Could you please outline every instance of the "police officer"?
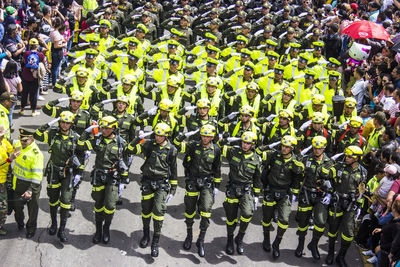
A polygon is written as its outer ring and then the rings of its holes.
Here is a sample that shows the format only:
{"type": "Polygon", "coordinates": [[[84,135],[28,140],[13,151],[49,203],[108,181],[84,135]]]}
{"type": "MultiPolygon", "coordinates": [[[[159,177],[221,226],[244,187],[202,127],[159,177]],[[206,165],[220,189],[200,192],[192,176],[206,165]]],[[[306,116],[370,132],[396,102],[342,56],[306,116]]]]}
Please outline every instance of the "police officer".
{"type": "Polygon", "coordinates": [[[362,149],[366,146],[366,141],[364,137],[360,135],[359,131],[362,125],[363,125],[363,121],[361,117],[355,116],[351,118],[347,128],[339,131],[336,134],[334,149],[334,154],[340,153],[345,150],[345,148],[352,145],[354,146],[358,146],[362,149]]]}
{"type": "Polygon", "coordinates": [[[190,250],[193,236],[193,231],[192,227],[194,222],[194,218],[198,206],[201,215],[200,230],[200,234],[196,243],[198,250],[199,256],[205,257],[204,244],[204,240],[207,229],[210,223],[211,212],[213,203],[218,192],[218,189],[221,182],[221,151],[218,145],[212,142],[216,134],[216,129],[213,125],[207,124],[200,128],[200,141],[182,142],[189,133],[179,135],[174,141],[178,146],[181,153],[185,153],[185,157],[183,163],[185,169],[186,179],[186,190],[184,199],[185,207],[185,212],[187,231],[187,236],[182,247],[186,250],[190,250]]]}
{"type": "MultiPolygon", "coordinates": [[[[240,255],[244,253],[243,240],[244,235],[258,202],[258,197],[260,192],[261,182],[260,178],[261,174],[261,159],[253,150],[258,139],[256,134],[247,130],[241,136],[241,147],[235,146],[232,147],[224,145],[222,151],[222,155],[226,158],[229,163],[229,180],[227,185],[225,202],[223,204],[226,215],[227,231],[228,238],[226,248],[226,252],[230,255],[234,255],[234,240],[233,238],[238,219],[238,210],[240,207],[240,228],[235,240],[237,247],[237,251],[240,255]]],[[[226,138],[220,144],[226,143],[226,138]]]]}
{"type": "Polygon", "coordinates": [[[264,189],[263,218],[262,222],[264,235],[263,247],[265,251],[269,252],[271,250],[270,237],[271,222],[274,215],[274,210],[278,209],[278,225],[277,234],[272,246],[272,255],[274,259],[280,257],[280,251],[279,247],[284,234],[289,225],[289,217],[292,203],[294,202],[298,193],[300,182],[299,177],[303,176],[304,168],[303,163],[297,159],[293,152],[297,144],[297,138],[287,135],[282,138],[280,152],[274,151],[268,153],[264,167],[262,178],[264,189]]]}
{"type": "Polygon", "coordinates": [[[328,233],[329,239],[328,254],[325,262],[329,265],[333,263],[335,242],[337,237],[338,231],[340,226],[342,232],[341,237],[341,246],[338,254],[336,258],[336,263],[340,266],[347,266],[345,260],[345,256],[349,247],[354,237],[354,221],[361,203],[361,200],[357,196],[359,192],[358,188],[360,184],[365,182],[366,176],[366,171],[359,163],[363,152],[359,146],[350,146],[345,149],[345,162],[340,162],[334,165],[335,173],[334,193],[333,198],[329,207],[329,213],[328,222],[329,228],[328,233]]]}
{"type": "Polygon", "coordinates": [[[92,197],[95,202],[94,204],[96,232],[92,240],[96,244],[102,241],[106,245],[110,240],[110,227],[116,207],[118,199],[118,195],[124,186],[129,183],[127,163],[127,157],[123,155],[123,150],[125,146],[126,142],[117,134],[118,124],[117,120],[111,116],[105,116],[100,121],[98,125],[93,125],[87,128],[80,137],[78,141],[78,151],[93,150],[96,152],[96,157],[94,167],[91,173],[92,193],[92,197]],[[101,127],[101,134],[90,137],[93,129],[101,127]]]}
{"type": "Polygon", "coordinates": [[[311,251],[314,258],[319,258],[319,253],[317,247],[318,242],[323,233],[327,218],[328,211],[326,202],[329,197],[325,199],[326,194],[332,193],[332,187],[333,181],[332,172],[333,162],[324,152],[327,145],[327,141],[325,137],[321,136],[315,136],[312,140],[312,153],[304,157],[302,161],[305,167],[304,171],[304,175],[300,189],[298,201],[298,210],[296,215],[296,219],[298,223],[298,229],[297,233],[299,242],[295,252],[295,257],[302,257],[305,238],[309,226],[309,222],[312,215],[314,213],[313,239],[308,247],[311,251]]]}
{"type": "Polygon", "coordinates": [[[29,218],[26,224],[26,238],[32,238],[35,234],[37,226],[37,217],[39,209],[39,199],[41,188],[41,183],[43,175],[43,155],[36,143],[34,141],[33,133],[23,129],[19,129],[19,143],[17,147],[20,145],[21,149],[21,153],[15,160],[13,170],[14,209],[15,220],[20,231],[24,228],[24,213],[23,209],[26,202],[28,209],[28,214],[29,218]]]}
{"type": "Polygon", "coordinates": [[[373,121],[375,127],[373,131],[369,134],[367,141],[368,141],[365,149],[364,152],[366,154],[372,151],[372,150],[376,150],[382,147],[384,143],[383,138],[383,134],[385,130],[386,117],[384,113],[381,111],[377,111],[374,116],[373,121]]]}
{"type": "Polygon", "coordinates": [[[49,151],[51,154],[46,168],[47,184],[47,193],[49,197],[51,224],[49,231],[49,235],[55,235],[57,231],[57,210],[60,205],[60,226],[57,235],[62,243],[67,241],[65,228],[71,205],[71,201],[74,187],[79,181],[83,173],[84,165],[84,160],[83,153],[78,154],[76,150],[79,135],[71,129],[74,122],[74,114],[69,111],[63,111],[58,118],[53,120],[37,129],[34,135],[35,140],[49,144],[49,151]],[[59,122],[59,126],[50,129],[57,121],[59,122]]]}
{"type": "MultiPolygon", "coordinates": [[[[293,114],[290,110],[284,109],[283,109],[279,111],[279,123],[274,123],[276,124],[266,122],[265,124],[264,122],[262,129],[262,133],[264,134],[264,138],[263,142],[264,144],[268,144],[273,143],[279,141],[284,137],[282,136],[290,135],[294,137],[295,137],[296,132],[291,123],[293,120],[293,114]]],[[[256,121],[259,122],[265,118],[260,118],[256,121]]]]}
{"type": "Polygon", "coordinates": [[[154,127],[155,139],[146,141],[139,144],[140,137],[135,138],[127,147],[124,151],[128,154],[139,154],[143,153],[145,156],[145,161],[141,168],[143,175],[141,181],[142,198],[141,203],[142,208],[143,236],[140,242],[140,247],[143,248],[147,247],[150,240],[150,221],[153,216],[154,228],[154,232],[151,247],[151,257],[158,257],[159,252],[158,247],[159,240],[166,210],[166,205],[176,193],[177,183],[177,165],[176,161],[177,155],[177,151],[176,147],[172,145],[168,138],[171,132],[171,127],[165,123],[159,123],[154,127]]]}

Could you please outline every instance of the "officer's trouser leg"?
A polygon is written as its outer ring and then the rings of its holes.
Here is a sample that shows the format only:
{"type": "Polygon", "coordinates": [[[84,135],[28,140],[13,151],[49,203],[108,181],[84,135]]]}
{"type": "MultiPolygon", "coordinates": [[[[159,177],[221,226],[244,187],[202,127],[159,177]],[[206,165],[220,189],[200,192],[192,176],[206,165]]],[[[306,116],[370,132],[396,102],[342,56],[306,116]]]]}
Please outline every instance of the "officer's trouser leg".
{"type": "Polygon", "coordinates": [[[166,210],[166,199],[169,193],[164,190],[160,189],[159,189],[154,192],[153,217],[154,229],[154,234],[158,234],[158,236],[161,232],[162,227],[166,210]]]}
{"type": "Polygon", "coordinates": [[[199,202],[200,213],[201,217],[200,226],[200,230],[205,232],[208,228],[210,223],[210,219],[212,210],[212,207],[214,203],[213,191],[211,187],[207,189],[202,189],[200,193],[199,202]]]}
{"type": "Polygon", "coordinates": [[[227,230],[228,236],[233,235],[237,224],[238,219],[237,221],[239,203],[239,199],[235,198],[229,198],[227,196],[223,204],[223,205],[226,215],[227,230]]]}
{"type": "Polygon", "coordinates": [[[24,225],[24,203],[21,199],[21,195],[26,191],[24,190],[19,190],[19,188],[16,188],[14,191],[13,197],[14,203],[14,216],[19,228],[24,225]]]}
{"type": "Polygon", "coordinates": [[[239,205],[241,213],[240,222],[240,227],[239,232],[243,233],[244,234],[252,218],[254,210],[254,197],[250,194],[245,194],[240,198],[239,203],[239,205]]]}
{"type": "Polygon", "coordinates": [[[341,222],[342,228],[341,241],[341,245],[336,261],[337,262],[339,266],[347,266],[347,265],[345,261],[345,256],[350,245],[354,238],[354,219],[356,215],[356,211],[352,210],[347,212],[344,212],[342,221],[341,222]]]}
{"type": "Polygon", "coordinates": [[[335,243],[337,236],[338,231],[343,215],[343,211],[339,208],[338,207],[336,213],[336,217],[335,218],[335,213],[333,207],[329,209],[328,214],[328,238],[329,236],[328,254],[326,260],[326,264],[330,265],[333,263],[334,257],[335,243]]]}
{"type": "Polygon", "coordinates": [[[56,180],[50,185],[49,183],[47,186],[47,194],[49,198],[50,211],[51,221],[51,225],[49,229],[49,234],[51,235],[55,235],[57,230],[58,225],[57,224],[57,213],[58,207],[60,203],[59,199],[61,188],[61,183],[56,180]]]}
{"type": "Polygon", "coordinates": [[[71,201],[73,189],[72,186],[70,187],[69,179],[63,179],[61,183],[61,187],[60,201],[60,209],[61,209],[60,213],[60,217],[61,221],[67,221],[68,215],[69,215],[69,211],[71,208],[71,201]]]}
{"type": "Polygon", "coordinates": [[[106,186],[104,185],[97,185],[92,187],[92,191],[91,195],[93,200],[95,201],[94,205],[95,217],[96,223],[98,222],[102,222],[104,219],[104,206],[105,194],[105,190],[106,186]]]}
{"type": "Polygon", "coordinates": [[[109,231],[113,216],[116,209],[116,205],[119,198],[118,192],[119,188],[118,186],[114,185],[106,185],[105,189],[104,210],[104,216],[103,237],[103,243],[106,244],[110,241],[110,233],[109,231]]]}
{"type": "Polygon", "coordinates": [[[296,218],[298,223],[298,227],[297,234],[299,236],[298,241],[298,245],[295,251],[295,256],[298,257],[302,257],[304,247],[305,237],[306,236],[309,224],[309,220],[311,216],[313,207],[308,203],[305,202],[307,201],[301,201],[303,200],[302,196],[300,196],[299,201],[298,212],[297,210],[296,218]]]}
{"type": "Polygon", "coordinates": [[[36,231],[37,225],[37,220],[39,209],[39,200],[41,188],[41,185],[38,186],[40,187],[36,187],[32,189],[32,196],[31,200],[27,203],[29,218],[26,225],[27,231],[31,233],[36,231]]]}
{"type": "Polygon", "coordinates": [[[149,190],[143,191],[142,192],[141,203],[142,211],[141,213],[143,225],[144,228],[149,228],[150,223],[152,215],[153,206],[154,198],[155,193],[150,189],[149,190]]]}
{"type": "Polygon", "coordinates": [[[6,183],[0,183],[0,229],[3,227],[6,221],[8,209],[7,202],[7,187],[6,183]]]}
{"type": "Polygon", "coordinates": [[[287,198],[286,196],[276,201],[277,202],[276,207],[278,211],[278,225],[277,234],[275,239],[272,245],[273,251],[273,258],[278,258],[280,255],[280,249],[279,247],[284,234],[289,225],[289,217],[291,209],[291,203],[288,196],[287,198]]]}
{"type": "Polygon", "coordinates": [[[187,188],[184,198],[185,210],[185,221],[187,228],[188,229],[192,229],[192,226],[194,222],[194,218],[196,213],[197,203],[199,196],[199,191],[190,190],[189,192],[187,188]]]}
{"type": "Polygon", "coordinates": [[[320,254],[318,248],[318,244],[319,240],[323,234],[325,229],[325,225],[327,220],[327,215],[328,211],[326,206],[324,205],[318,200],[315,204],[314,209],[314,218],[313,235],[312,239],[308,246],[311,252],[314,259],[320,259],[320,254]]]}

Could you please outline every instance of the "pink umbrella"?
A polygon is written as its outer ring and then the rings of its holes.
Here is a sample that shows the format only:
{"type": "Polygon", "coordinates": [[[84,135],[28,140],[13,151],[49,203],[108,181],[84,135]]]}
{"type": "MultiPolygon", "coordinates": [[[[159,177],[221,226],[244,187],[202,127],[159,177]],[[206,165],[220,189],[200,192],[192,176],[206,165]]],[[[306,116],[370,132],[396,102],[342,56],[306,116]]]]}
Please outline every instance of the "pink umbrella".
{"type": "Polygon", "coordinates": [[[384,40],[389,40],[390,36],[383,26],[374,22],[365,20],[361,20],[359,21],[355,21],[348,25],[343,29],[342,33],[349,35],[351,38],[356,39],[361,39],[372,38],[384,40]]]}

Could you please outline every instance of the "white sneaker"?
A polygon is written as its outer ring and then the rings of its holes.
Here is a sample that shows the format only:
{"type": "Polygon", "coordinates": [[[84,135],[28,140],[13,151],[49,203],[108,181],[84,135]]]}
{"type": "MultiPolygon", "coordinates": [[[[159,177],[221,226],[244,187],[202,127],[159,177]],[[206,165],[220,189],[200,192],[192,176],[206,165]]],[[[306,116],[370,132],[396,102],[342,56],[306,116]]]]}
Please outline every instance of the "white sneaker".
{"type": "Polygon", "coordinates": [[[378,262],[378,258],[375,256],[372,257],[367,260],[368,264],[369,263],[373,264],[378,262]]]}
{"type": "MultiPolygon", "coordinates": [[[[47,95],[49,93],[47,91],[43,91],[43,90],[39,93],[42,95],[47,95]]],[[[40,97],[40,96],[39,95],[39,97],[40,97]]]]}
{"type": "Polygon", "coordinates": [[[39,95],[38,100],[44,101],[46,99],[44,97],[39,95]]]}
{"type": "Polygon", "coordinates": [[[363,251],[362,254],[366,256],[374,256],[375,255],[373,251],[371,250],[367,250],[369,251],[363,251]]]}
{"type": "Polygon", "coordinates": [[[36,111],[31,113],[33,114],[31,115],[32,117],[40,115],[40,112],[36,111]]]}

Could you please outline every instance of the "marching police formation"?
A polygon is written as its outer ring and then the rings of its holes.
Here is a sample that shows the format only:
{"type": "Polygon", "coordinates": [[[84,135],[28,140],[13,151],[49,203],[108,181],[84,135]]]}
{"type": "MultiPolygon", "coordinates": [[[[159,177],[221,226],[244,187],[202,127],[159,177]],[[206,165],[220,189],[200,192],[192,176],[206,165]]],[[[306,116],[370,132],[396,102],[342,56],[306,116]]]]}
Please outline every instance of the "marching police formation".
{"type": "MultiPolygon", "coordinates": [[[[8,129],[0,129],[1,154],[9,155],[0,166],[0,184],[2,191],[11,161],[13,167],[12,178],[14,216],[20,230],[25,227],[23,208],[27,203],[30,218],[26,223],[27,237],[35,236],[41,181],[45,176],[51,218],[50,235],[57,235],[61,242],[67,242],[66,224],[71,211],[75,210],[75,196],[84,175],[90,176],[96,230],[92,243],[109,243],[111,224],[122,192],[130,183],[129,175],[135,155],[144,157],[140,180],[143,235],[139,242],[141,248],[151,247],[151,256],[159,256],[159,243],[168,203],[177,192],[179,178],[185,181],[184,212],[187,234],[182,246],[186,251],[192,247],[195,215],[200,214],[200,233],[195,244],[201,257],[206,253],[204,241],[207,229],[212,226],[211,217],[216,197],[220,190],[225,190],[224,208],[227,234],[226,254],[245,254],[243,239],[255,212],[262,212],[263,249],[275,259],[280,257],[281,242],[288,227],[293,205],[298,202],[296,214],[298,245],[294,253],[296,257],[302,257],[308,230],[312,227],[312,238],[307,247],[317,261],[320,257],[318,247],[320,238],[326,231],[329,237],[329,250],[325,263],[346,266],[345,256],[354,236],[355,220],[363,201],[360,185],[366,183],[366,172],[360,161],[364,154],[382,145],[383,119],[380,113],[375,114],[376,128],[367,140],[359,134],[364,121],[357,115],[356,100],[349,95],[345,97],[341,85],[341,62],[334,57],[325,58],[325,44],[321,39],[321,32],[327,27],[317,19],[322,15],[307,2],[294,8],[285,1],[271,4],[267,1],[237,1],[230,5],[220,0],[190,2],[184,0],[161,5],[155,0],[144,3],[113,0],[110,5],[84,0],[83,16],[88,27],[79,34],[80,43],[73,46],[68,55],[71,60],[63,78],[58,80],[53,90],[60,95],[58,99],[47,103],[43,108],[44,113],[54,119],[32,132],[21,128],[18,142],[13,146],[7,141],[8,129]],[[36,141],[48,144],[50,157],[46,165],[36,141]],[[183,156],[184,178],[177,176],[179,154],[183,156]],[[84,169],[92,152],[96,153],[93,169],[84,169]],[[221,173],[221,164],[225,160],[229,166],[229,173],[221,173]],[[335,240],[341,238],[340,249],[335,258],[335,240]],[[150,238],[150,223],[153,218],[153,234],[150,238]],[[271,232],[276,229],[275,239],[271,242],[271,232]],[[146,110],[144,102],[152,104],[146,110]]],[[[1,109],[13,99],[8,95],[1,95],[1,109]]]]}

